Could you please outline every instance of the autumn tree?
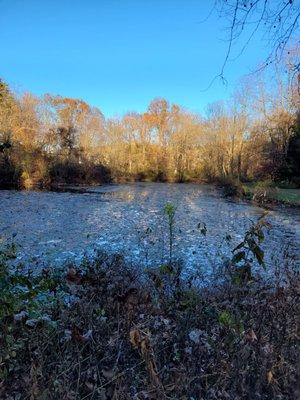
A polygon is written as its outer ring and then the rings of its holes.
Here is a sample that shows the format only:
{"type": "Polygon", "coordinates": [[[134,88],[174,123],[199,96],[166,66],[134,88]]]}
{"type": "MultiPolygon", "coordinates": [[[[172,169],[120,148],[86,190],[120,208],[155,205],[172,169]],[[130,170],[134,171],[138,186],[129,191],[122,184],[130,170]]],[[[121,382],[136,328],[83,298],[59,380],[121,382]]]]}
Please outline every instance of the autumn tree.
{"type": "Polygon", "coordinates": [[[12,135],[15,124],[15,117],[17,112],[18,106],[16,101],[8,86],[4,81],[0,79],[0,187],[8,188],[18,184],[20,178],[20,174],[15,162],[13,155],[13,147],[14,145],[12,135]]]}

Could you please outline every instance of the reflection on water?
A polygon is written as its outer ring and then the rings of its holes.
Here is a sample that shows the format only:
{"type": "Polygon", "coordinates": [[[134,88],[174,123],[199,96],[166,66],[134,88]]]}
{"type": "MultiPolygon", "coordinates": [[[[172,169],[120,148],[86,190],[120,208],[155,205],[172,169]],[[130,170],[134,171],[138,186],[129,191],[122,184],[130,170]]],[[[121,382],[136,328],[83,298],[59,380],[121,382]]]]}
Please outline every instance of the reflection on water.
{"type": "MultiPolygon", "coordinates": [[[[70,258],[80,257],[84,251],[88,251],[96,247],[111,252],[122,252],[131,262],[146,265],[163,262],[168,255],[166,220],[163,214],[163,207],[167,201],[176,205],[175,256],[184,260],[186,267],[208,270],[215,264],[230,256],[230,251],[242,238],[247,227],[263,213],[262,209],[247,204],[231,202],[221,198],[215,189],[207,185],[179,184],[139,183],[138,184],[118,185],[89,188],[88,193],[23,192],[7,191],[0,191],[0,235],[3,242],[15,235],[14,241],[20,245],[19,259],[40,267],[46,263],[59,263],[70,258]],[[202,236],[197,228],[198,222],[205,222],[208,230],[206,238],[202,236]],[[225,239],[227,233],[233,237],[229,246],[225,239]]],[[[298,209],[288,209],[283,211],[270,212],[268,219],[272,225],[272,229],[267,235],[264,246],[268,249],[268,263],[281,262],[285,248],[289,246],[291,254],[296,254],[300,235],[299,229],[300,223],[298,209]]]]}

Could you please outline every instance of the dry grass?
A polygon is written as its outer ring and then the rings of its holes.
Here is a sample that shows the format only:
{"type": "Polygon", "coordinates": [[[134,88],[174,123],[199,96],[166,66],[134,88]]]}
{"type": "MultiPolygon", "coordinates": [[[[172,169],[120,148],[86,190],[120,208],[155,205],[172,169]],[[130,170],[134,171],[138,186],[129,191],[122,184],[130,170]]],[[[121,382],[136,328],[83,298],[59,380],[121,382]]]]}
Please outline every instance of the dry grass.
{"type": "Polygon", "coordinates": [[[284,285],[271,286],[260,282],[253,282],[240,287],[229,283],[200,290],[180,279],[154,271],[141,281],[137,272],[126,267],[121,257],[110,258],[102,256],[93,262],[86,263],[79,269],[70,266],[66,274],[54,276],[47,271],[23,284],[36,292],[1,318],[1,358],[0,399],[181,399],[296,399],[299,394],[297,362],[299,358],[299,276],[291,271],[284,285]],[[34,306],[35,299],[40,297],[38,305],[34,306]]]}

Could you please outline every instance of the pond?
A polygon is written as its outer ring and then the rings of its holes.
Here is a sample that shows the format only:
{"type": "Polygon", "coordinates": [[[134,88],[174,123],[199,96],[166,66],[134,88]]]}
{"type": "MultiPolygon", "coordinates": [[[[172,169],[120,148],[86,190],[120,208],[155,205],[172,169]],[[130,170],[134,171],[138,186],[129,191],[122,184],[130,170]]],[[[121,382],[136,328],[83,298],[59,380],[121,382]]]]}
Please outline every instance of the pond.
{"type": "MultiPolygon", "coordinates": [[[[122,253],[129,262],[143,267],[166,262],[168,255],[168,230],[166,218],[163,210],[166,203],[170,202],[176,207],[174,237],[174,257],[182,260],[186,268],[209,273],[214,266],[223,262],[231,256],[231,250],[243,239],[246,229],[264,213],[263,209],[244,202],[235,202],[224,199],[214,187],[208,185],[151,183],[138,183],[134,184],[112,185],[85,188],[80,192],[36,192],[0,191],[0,236],[2,244],[12,241],[18,245],[18,260],[34,268],[40,268],[58,264],[74,259],[79,260],[84,253],[91,255],[95,248],[112,253],[122,253]],[[208,233],[204,237],[197,227],[199,223],[206,223],[208,233]],[[230,234],[231,240],[224,239],[230,234]]],[[[280,209],[269,212],[266,218],[272,224],[263,246],[266,251],[266,260],[268,266],[285,262],[288,257],[296,263],[299,250],[300,226],[299,209],[280,209]]]]}

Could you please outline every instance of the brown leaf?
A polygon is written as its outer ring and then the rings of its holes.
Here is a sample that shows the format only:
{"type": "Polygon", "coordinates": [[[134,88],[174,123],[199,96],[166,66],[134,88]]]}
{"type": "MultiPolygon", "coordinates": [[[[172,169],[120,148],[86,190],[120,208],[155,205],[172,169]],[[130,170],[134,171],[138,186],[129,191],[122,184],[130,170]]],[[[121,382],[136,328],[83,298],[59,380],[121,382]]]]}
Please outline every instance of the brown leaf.
{"type": "Polygon", "coordinates": [[[146,355],[148,355],[146,354],[150,352],[150,346],[149,339],[146,337],[144,337],[141,341],[140,343],[141,351],[144,356],[146,355]]]}
{"type": "Polygon", "coordinates": [[[272,382],[273,378],[273,374],[271,370],[267,372],[267,380],[269,384],[272,382]]]}
{"type": "Polygon", "coordinates": [[[250,329],[246,335],[246,339],[251,342],[257,341],[258,340],[256,335],[254,331],[252,330],[254,329],[250,329]]]}
{"type": "Polygon", "coordinates": [[[140,333],[138,329],[132,329],[130,332],[130,341],[133,346],[133,347],[137,348],[139,347],[141,342],[141,338],[140,333]]]}

